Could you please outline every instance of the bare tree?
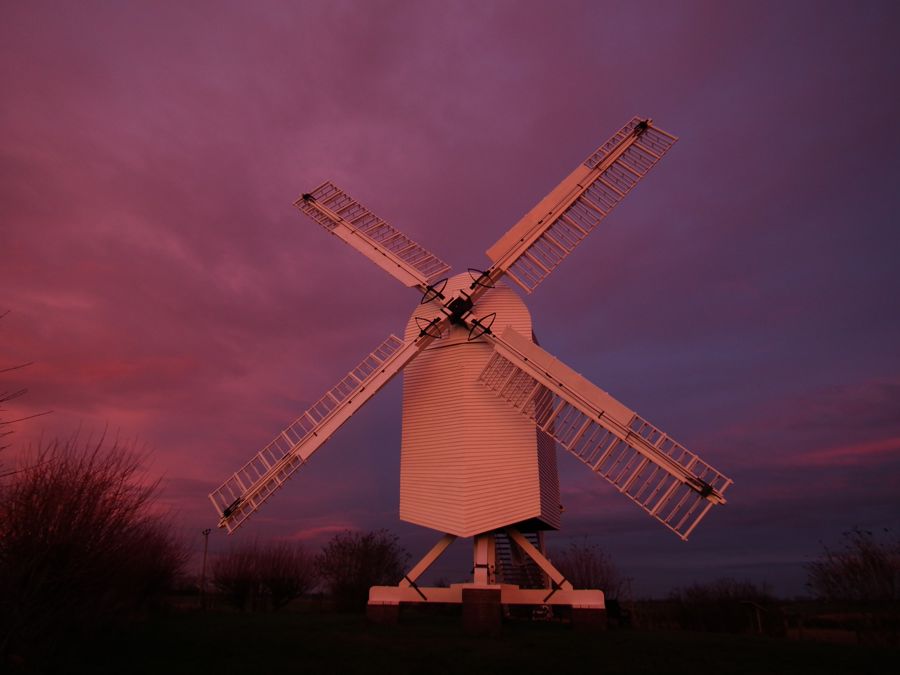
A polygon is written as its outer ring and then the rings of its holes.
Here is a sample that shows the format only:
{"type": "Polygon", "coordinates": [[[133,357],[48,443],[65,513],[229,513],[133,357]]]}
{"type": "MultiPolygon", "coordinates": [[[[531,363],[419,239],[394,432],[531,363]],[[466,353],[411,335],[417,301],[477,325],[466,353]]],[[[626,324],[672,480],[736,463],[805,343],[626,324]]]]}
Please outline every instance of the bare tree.
{"type": "Polygon", "coordinates": [[[807,585],[818,597],[829,600],[862,602],[868,604],[895,605],[900,599],[900,539],[882,541],[876,538],[871,531],[855,528],[843,534],[843,546],[839,549],[830,549],[826,546],[818,560],[807,565],[808,580],[807,585]]]}
{"type": "Polygon", "coordinates": [[[374,585],[396,584],[403,576],[409,555],[399,544],[396,536],[385,530],[362,532],[348,530],[334,536],[325,546],[316,561],[319,573],[335,601],[337,609],[361,611],[366,607],[369,588],[374,585]]]}
{"type": "Polygon", "coordinates": [[[241,610],[261,608],[265,603],[275,611],[297,598],[312,590],[318,580],[313,557],[309,555],[301,545],[284,542],[277,542],[262,546],[255,542],[233,548],[215,558],[212,565],[212,582],[232,605],[241,610]]]}
{"type": "Polygon", "coordinates": [[[277,610],[310,591],[317,583],[317,575],[314,559],[300,544],[293,544],[286,542],[276,542],[262,549],[259,570],[260,586],[270,602],[273,610],[277,610]]]}
{"type": "Polygon", "coordinates": [[[211,567],[211,579],[213,584],[224,596],[227,601],[242,611],[251,608],[256,604],[259,594],[259,545],[255,542],[250,544],[234,547],[214,558],[211,567]]]}
{"type": "MultiPolygon", "coordinates": [[[[14,430],[12,426],[19,422],[50,413],[48,411],[27,416],[16,419],[7,419],[4,414],[6,411],[3,405],[27,393],[27,389],[23,388],[0,390],[0,452],[10,446],[3,444],[3,439],[12,434],[14,430]]],[[[7,366],[0,367],[0,374],[3,374],[31,366],[31,362],[7,366]]],[[[0,313],[0,319],[2,319],[10,313],[7,311],[0,313]]],[[[9,473],[0,472],[0,478],[9,473]]]]}
{"type": "Polygon", "coordinates": [[[762,631],[763,612],[767,622],[773,617],[772,613],[774,600],[767,584],[758,585],[750,581],[740,581],[729,578],[721,578],[709,582],[699,583],[676,589],[670,595],[670,600],[674,603],[681,628],[717,632],[753,632],[762,631]]]}
{"type": "Polygon", "coordinates": [[[553,552],[552,557],[553,563],[566,578],[572,583],[575,588],[590,589],[601,589],[609,598],[619,599],[625,589],[626,581],[607,554],[596,545],[585,542],[579,543],[573,542],[565,549],[553,552]]]}
{"type": "Polygon", "coordinates": [[[153,507],[159,484],[143,482],[139,455],[117,443],[107,444],[104,439],[81,444],[76,435],[65,442],[54,442],[38,447],[27,466],[9,476],[0,489],[0,659],[13,656],[27,661],[54,657],[46,645],[63,648],[85,634],[155,605],[173,584],[187,559],[185,549],[167,518],[153,507]]]}
{"type": "MultiPolygon", "coordinates": [[[[0,413],[5,413],[6,411],[3,405],[25,394],[27,390],[23,389],[0,391],[0,413]]],[[[21,420],[2,418],[0,420],[0,441],[13,433],[12,425],[21,420]]],[[[23,367],[29,364],[24,364],[19,366],[0,369],[0,374],[18,368],[23,367]]],[[[6,445],[0,445],[0,450],[3,450],[10,446],[6,445]]]]}

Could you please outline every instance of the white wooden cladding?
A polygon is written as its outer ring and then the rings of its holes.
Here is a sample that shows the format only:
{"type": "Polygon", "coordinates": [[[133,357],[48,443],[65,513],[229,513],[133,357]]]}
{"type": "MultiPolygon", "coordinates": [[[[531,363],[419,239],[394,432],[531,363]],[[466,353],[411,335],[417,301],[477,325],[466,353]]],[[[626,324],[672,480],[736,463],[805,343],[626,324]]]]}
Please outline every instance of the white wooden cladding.
{"type": "Polygon", "coordinates": [[[223,526],[230,533],[236,529],[294,474],[307,459],[357,410],[408,363],[423,345],[415,339],[405,342],[392,334],[320,399],[289,425],[239,470],[209,495],[223,526]]]}
{"type": "Polygon", "coordinates": [[[331,182],[327,181],[309,193],[311,198],[302,197],[293,204],[301,211],[365,255],[406,285],[424,287],[449,272],[450,266],[376,215],[331,182]]]}
{"type": "MultiPolygon", "coordinates": [[[[533,424],[513,410],[499,403],[477,380],[492,353],[491,345],[482,338],[468,342],[468,328],[450,327],[443,339],[436,340],[404,370],[400,500],[400,519],[457,536],[467,537],[535,518],[549,528],[560,527],[559,492],[554,443],[541,442],[533,424]]],[[[477,317],[497,312],[494,328],[510,326],[531,335],[531,319],[521,298],[510,287],[502,285],[487,291],[477,302],[477,317]]],[[[429,317],[436,311],[437,302],[421,306],[407,326],[407,340],[418,333],[415,316],[429,317]]],[[[447,296],[472,282],[467,275],[460,275],[448,281],[447,296]]]]}
{"type": "Polygon", "coordinates": [[[537,453],[540,489],[541,506],[539,519],[553,529],[559,529],[561,525],[561,497],[560,493],[555,440],[551,435],[542,430],[537,430],[537,453]]]}
{"type": "Polygon", "coordinates": [[[677,138],[650,125],[644,128],[641,118],[635,117],[606,142],[500,239],[487,253],[492,262],[528,293],[532,292],[575,248],[646,174],[672,146],[677,138]]]}
{"type": "Polygon", "coordinates": [[[552,435],[557,442],[683,539],[687,538],[713,505],[724,503],[723,494],[732,481],[620,403],[513,330],[507,329],[495,343],[495,352],[480,376],[482,383],[528,417],[541,429],[552,435]]]}

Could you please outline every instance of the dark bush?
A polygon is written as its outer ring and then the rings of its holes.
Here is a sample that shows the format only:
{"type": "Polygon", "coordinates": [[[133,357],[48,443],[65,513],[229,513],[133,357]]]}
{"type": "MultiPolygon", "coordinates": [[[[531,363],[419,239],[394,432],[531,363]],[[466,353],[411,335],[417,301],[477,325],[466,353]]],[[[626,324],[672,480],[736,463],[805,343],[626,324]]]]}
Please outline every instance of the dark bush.
{"type": "Polygon", "coordinates": [[[598,546],[593,544],[572,542],[567,549],[553,551],[552,556],[552,562],[567,579],[578,589],[597,589],[602,590],[608,599],[621,599],[625,586],[626,581],[607,554],[598,546]]]}
{"type": "Polygon", "coordinates": [[[818,560],[806,566],[809,587],[818,598],[834,601],[848,601],[874,605],[890,606],[900,602],[900,540],[880,541],[871,532],[856,528],[844,534],[843,548],[833,550],[826,547],[818,560]]]}
{"type": "Polygon", "coordinates": [[[262,590],[274,610],[280,609],[293,600],[309,592],[318,582],[314,558],[308,554],[302,546],[285,542],[278,542],[265,547],[262,552],[260,570],[260,581],[262,590]]]}
{"type": "Polygon", "coordinates": [[[819,559],[807,565],[808,587],[834,616],[841,616],[844,624],[855,629],[859,640],[867,643],[897,645],[900,641],[900,539],[889,539],[887,529],[880,540],[870,531],[855,528],[843,535],[843,546],[838,549],[825,548],[819,559]]]}
{"type": "Polygon", "coordinates": [[[403,576],[410,556],[399,544],[396,536],[385,530],[366,532],[346,531],[334,536],[325,546],[317,558],[317,565],[321,579],[327,587],[338,609],[344,611],[362,611],[366,608],[369,588],[375,585],[396,585],[403,576]]]}
{"type": "Polygon", "coordinates": [[[39,447],[25,467],[11,474],[0,488],[0,657],[30,663],[53,660],[80,639],[158,605],[183,568],[187,556],[168,519],[154,505],[158,484],[141,482],[140,457],[119,443],[107,444],[103,440],[80,445],[76,436],[66,442],[55,442],[39,447]]]}
{"type": "Polygon", "coordinates": [[[276,542],[264,546],[254,543],[233,548],[229,551],[214,558],[211,571],[212,583],[224,596],[228,602],[241,610],[269,608],[276,610],[308,592],[316,585],[317,577],[314,561],[301,545],[284,542],[276,542]]]}
{"type": "Polygon", "coordinates": [[[228,551],[213,558],[211,569],[211,579],[213,586],[219,590],[226,601],[241,611],[254,608],[259,596],[259,582],[257,566],[258,560],[258,551],[256,543],[232,548],[228,551]]]}
{"type": "Polygon", "coordinates": [[[765,584],[760,587],[749,581],[737,581],[733,579],[724,578],[703,584],[696,584],[673,591],[670,597],[675,606],[679,624],[683,629],[717,632],[766,632],[766,625],[777,613],[771,593],[765,584]]]}

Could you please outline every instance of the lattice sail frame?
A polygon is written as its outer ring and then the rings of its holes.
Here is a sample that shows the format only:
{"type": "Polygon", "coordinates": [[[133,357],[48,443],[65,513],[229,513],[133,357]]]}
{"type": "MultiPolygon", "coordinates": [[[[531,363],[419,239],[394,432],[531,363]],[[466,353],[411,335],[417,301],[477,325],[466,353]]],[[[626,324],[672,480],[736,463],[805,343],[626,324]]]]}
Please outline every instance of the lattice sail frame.
{"type": "Polygon", "coordinates": [[[725,503],[724,493],[732,481],[602,390],[583,378],[526,338],[508,328],[500,337],[494,336],[495,352],[479,377],[488,388],[528,417],[566,449],[685,541],[713,505],[725,503]]]}
{"type": "Polygon", "coordinates": [[[593,153],[561,183],[486,252],[491,261],[527,293],[531,293],[578,245],[635,186],[676,142],[676,137],[653,126],[650,120],[634,117],[611,138],[593,153]]]}
{"type": "Polygon", "coordinates": [[[407,286],[424,289],[430,282],[443,276],[450,270],[450,266],[379,217],[330,181],[326,181],[311,192],[303,196],[294,203],[297,208],[326,229],[358,250],[407,286]]]}
{"type": "Polygon", "coordinates": [[[405,341],[392,334],[320,399],[289,425],[249,461],[208,496],[221,517],[220,525],[230,533],[236,529],[291,477],[328,438],[359,408],[406,365],[428,341],[405,341]]]}
{"type": "MultiPolygon", "coordinates": [[[[405,343],[392,335],[346,377],[209,496],[225,528],[232,533],[275,492],[357,410],[451,323],[471,323],[474,302],[506,275],[529,294],[580,243],[675,143],[678,138],[654,126],[651,120],[635,117],[605,142],[486,252],[493,264],[466,292],[449,299],[419,338],[405,343]]],[[[524,338],[535,350],[530,361],[510,346],[517,336],[502,340],[487,332],[497,351],[481,375],[482,381],[539,425],[544,431],[684,540],[714,504],[724,503],[723,493],[731,481],[613,398],[524,338]],[[555,363],[555,375],[569,380],[567,386],[534,365],[545,357],[555,363]]],[[[332,183],[327,181],[296,201],[294,206],[408,286],[433,293],[431,285],[451,268],[446,263],[384,221],[332,183]]]]}

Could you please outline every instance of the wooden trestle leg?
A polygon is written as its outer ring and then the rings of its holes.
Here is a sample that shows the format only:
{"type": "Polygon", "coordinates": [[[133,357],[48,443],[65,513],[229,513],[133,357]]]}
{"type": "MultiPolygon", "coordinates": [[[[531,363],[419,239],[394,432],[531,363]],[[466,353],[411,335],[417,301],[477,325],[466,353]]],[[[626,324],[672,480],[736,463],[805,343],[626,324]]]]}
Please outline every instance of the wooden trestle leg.
{"type": "Polygon", "coordinates": [[[397,623],[400,603],[429,603],[462,604],[465,632],[479,634],[496,634],[500,629],[503,605],[567,606],[572,608],[573,626],[593,628],[605,626],[605,605],[603,592],[599,590],[576,590],[560,571],[516,528],[510,527],[504,529],[510,540],[542,569],[551,587],[542,589],[525,588],[497,581],[495,537],[493,531],[476,535],[473,544],[473,578],[471,582],[453,584],[448,588],[422,587],[415,582],[443,553],[457,537],[446,533],[432,548],[404,577],[397,586],[375,586],[370,589],[367,616],[373,621],[383,623],[397,623]]]}

